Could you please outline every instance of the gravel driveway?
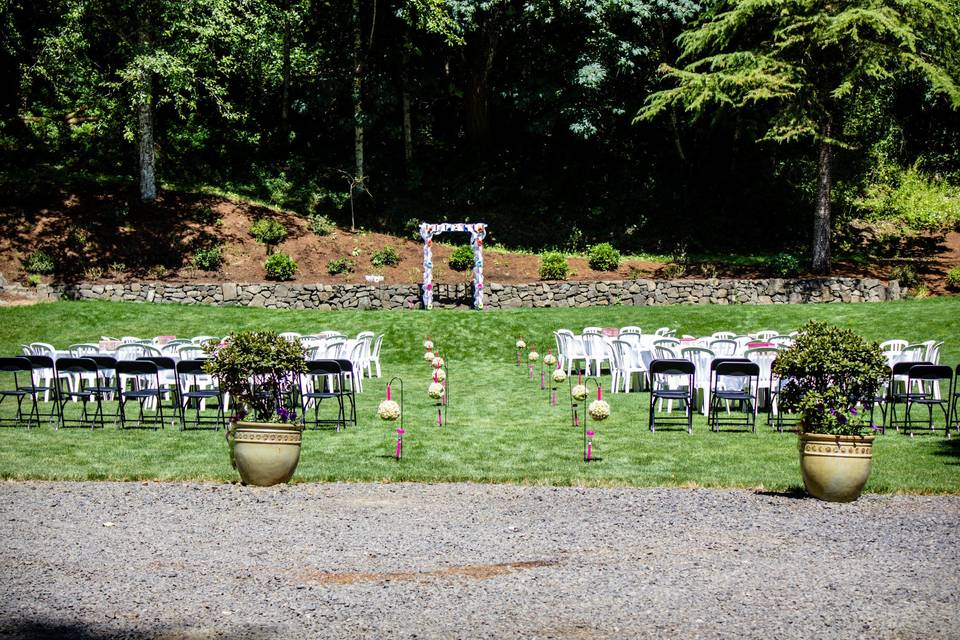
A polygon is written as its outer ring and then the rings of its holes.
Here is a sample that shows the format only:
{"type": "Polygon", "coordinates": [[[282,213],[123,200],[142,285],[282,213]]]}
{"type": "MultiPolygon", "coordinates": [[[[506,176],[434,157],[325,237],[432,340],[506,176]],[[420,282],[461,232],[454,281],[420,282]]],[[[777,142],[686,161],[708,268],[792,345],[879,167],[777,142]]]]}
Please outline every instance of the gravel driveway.
{"type": "Polygon", "coordinates": [[[868,496],[851,505],[835,505],[795,496],[735,491],[668,489],[592,489],[456,484],[314,484],[262,489],[213,484],[0,482],[0,637],[45,638],[516,638],[960,638],[960,497],[868,496]]]}

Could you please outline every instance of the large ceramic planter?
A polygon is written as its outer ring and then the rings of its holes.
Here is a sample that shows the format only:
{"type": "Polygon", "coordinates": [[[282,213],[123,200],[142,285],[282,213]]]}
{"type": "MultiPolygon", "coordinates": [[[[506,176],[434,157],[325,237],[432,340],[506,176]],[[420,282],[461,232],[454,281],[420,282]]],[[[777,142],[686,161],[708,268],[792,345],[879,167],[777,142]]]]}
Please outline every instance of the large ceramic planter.
{"type": "Polygon", "coordinates": [[[872,459],[872,446],[875,436],[841,436],[807,433],[800,433],[799,438],[800,462],[803,479],[806,490],[809,494],[822,500],[834,502],[851,502],[858,498],[869,476],[872,459]]]}
{"type": "Polygon", "coordinates": [[[299,461],[302,437],[302,426],[293,424],[237,422],[231,429],[229,437],[231,449],[231,459],[244,484],[259,486],[270,486],[288,481],[292,476],[299,461]]]}

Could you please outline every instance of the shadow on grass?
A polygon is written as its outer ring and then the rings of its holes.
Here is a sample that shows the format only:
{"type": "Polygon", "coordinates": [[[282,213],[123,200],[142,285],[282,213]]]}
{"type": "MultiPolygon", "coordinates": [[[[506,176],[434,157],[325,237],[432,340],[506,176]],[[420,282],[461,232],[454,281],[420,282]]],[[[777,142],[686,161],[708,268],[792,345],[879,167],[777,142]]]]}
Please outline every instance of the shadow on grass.
{"type": "Polygon", "coordinates": [[[937,449],[934,453],[934,455],[946,457],[955,459],[947,464],[960,465],[960,438],[953,434],[951,438],[938,440],[937,445],[937,449]]]}
{"type": "MultiPolygon", "coordinates": [[[[11,640],[60,640],[66,638],[73,640],[110,640],[120,638],[132,638],[158,639],[185,637],[196,631],[188,626],[180,627],[163,626],[152,628],[118,628],[110,629],[96,628],[80,622],[65,623],[49,621],[38,621],[23,620],[0,625],[0,635],[11,640]]],[[[229,630],[227,637],[236,640],[264,640],[281,636],[276,630],[266,626],[252,626],[246,625],[229,630]]]]}

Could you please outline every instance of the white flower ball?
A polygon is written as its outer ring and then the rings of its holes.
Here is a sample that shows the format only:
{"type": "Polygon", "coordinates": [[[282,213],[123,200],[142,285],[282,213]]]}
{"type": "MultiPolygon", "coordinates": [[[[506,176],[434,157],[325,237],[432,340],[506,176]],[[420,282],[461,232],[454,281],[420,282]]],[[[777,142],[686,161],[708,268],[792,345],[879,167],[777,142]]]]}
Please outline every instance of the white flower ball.
{"type": "Polygon", "coordinates": [[[578,401],[582,401],[586,398],[587,394],[587,389],[585,385],[579,384],[574,386],[571,390],[571,395],[574,399],[578,401]]]}
{"type": "Polygon", "coordinates": [[[562,369],[555,369],[552,374],[552,378],[554,382],[559,383],[566,381],[567,377],[566,372],[562,369]]]}
{"type": "Polygon", "coordinates": [[[397,402],[390,400],[384,400],[379,404],[378,411],[378,415],[382,420],[391,421],[395,421],[399,419],[401,413],[399,404],[397,402]]]}
{"type": "Polygon", "coordinates": [[[521,340],[523,339],[518,339],[516,342],[516,348],[519,350],[525,349],[526,345],[525,341],[521,340]]]}
{"type": "Polygon", "coordinates": [[[430,340],[426,340],[425,342],[424,340],[423,347],[428,351],[432,351],[434,347],[434,343],[430,340]]]}
{"type": "Polygon", "coordinates": [[[432,351],[428,351],[423,356],[424,360],[428,361],[432,361],[435,357],[433,352],[432,351]]]}
{"type": "Polygon", "coordinates": [[[589,415],[596,421],[601,421],[606,419],[610,414],[610,406],[605,400],[596,400],[591,402],[588,408],[589,415]]]}
{"type": "Polygon", "coordinates": [[[446,376],[446,375],[443,369],[441,368],[442,369],[437,369],[434,376],[435,380],[439,382],[443,382],[445,380],[446,376]]]}
{"type": "Polygon", "coordinates": [[[535,351],[531,351],[528,355],[528,359],[530,362],[534,362],[538,361],[540,357],[539,353],[535,351]]]}
{"type": "Polygon", "coordinates": [[[548,352],[543,358],[543,363],[548,366],[555,365],[557,361],[556,357],[548,352]]]}
{"type": "Polygon", "coordinates": [[[432,364],[433,368],[438,369],[442,368],[445,364],[443,358],[439,357],[436,357],[432,359],[432,364]]]}
{"type": "Polygon", "coordinates": [[[434,382],[429,385],[428,391],[428,397],[435,399],[441,399],[445,392],[445,390],[442,384],[438,382],[434,382]]]}

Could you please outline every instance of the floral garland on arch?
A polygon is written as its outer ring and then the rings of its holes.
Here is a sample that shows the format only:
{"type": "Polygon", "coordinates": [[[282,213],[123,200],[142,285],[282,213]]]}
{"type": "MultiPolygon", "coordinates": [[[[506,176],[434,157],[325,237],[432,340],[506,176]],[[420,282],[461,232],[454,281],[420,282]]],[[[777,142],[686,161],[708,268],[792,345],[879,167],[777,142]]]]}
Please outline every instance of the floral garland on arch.
{"type": "Polygon", "coordinates": [[[432,240],[435,234],[447,232],[470,232],[470,243],[474,253],[474,308],[481,311],[483,307],[484,277],[483,272],[483,242],[487,232],[487,225],[483,223],[436,223],[432,224],[423,222],[420,226],[420,235],[424,242],[423,255],[423,304],[425,309],[431,309],[433,304],[433,292],[434,288],[433,277],[432,240]]]}

